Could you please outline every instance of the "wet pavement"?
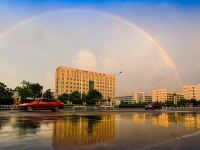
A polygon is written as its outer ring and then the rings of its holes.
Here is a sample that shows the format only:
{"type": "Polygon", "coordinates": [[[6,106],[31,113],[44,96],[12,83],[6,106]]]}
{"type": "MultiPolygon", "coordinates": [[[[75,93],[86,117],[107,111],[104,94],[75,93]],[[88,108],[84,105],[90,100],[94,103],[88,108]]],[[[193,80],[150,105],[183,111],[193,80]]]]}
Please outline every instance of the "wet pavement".
{"type": "Polygon", "coordinates": [[[152,150],[157,149],[172,150],[176,149],[181,150],[188,149],[193,150],[200,149],[200,113],[180,112],[156,112],[152,111],[144,112],[101,112],[71,112],[63,111],[59,112],[41,111],[30,112],[8,111],[0,111],[0,149],[4,150],[17,149],[25,149],[30,150],[35,149],[39,150],[52,149],[107,149],[131,149],[129,150],[136,149],[144,150],[148,149],[152,150]]]}

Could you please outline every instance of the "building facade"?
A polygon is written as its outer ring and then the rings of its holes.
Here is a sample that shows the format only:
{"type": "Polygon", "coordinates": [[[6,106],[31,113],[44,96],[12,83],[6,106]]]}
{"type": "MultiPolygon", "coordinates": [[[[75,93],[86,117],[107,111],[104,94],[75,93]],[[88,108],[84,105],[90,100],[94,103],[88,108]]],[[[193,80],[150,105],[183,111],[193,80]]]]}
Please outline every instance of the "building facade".
{"type": "Polygon", "coordinates": [[[61,67],[57,67],[56,71],[55,82],[55,86],[56,96],[60,95],[64,93],[68,93],[69,94],[73,92],[74,91],[78,91],[82,93],[88,93],[90,90],[95,89],[101,92],[103,96],[104,99],[111,99],[112,103],[114,101],[115,93],[116,79],[115,75],[108,74],[96,72],[94,72],[78,69],[68,67],[64,67],[60,66],[61,67]]]}
{"type": "Polygon", "coordinates": [[[155,102],[162,102],[169,101],[173,101],[173,93],[171,92],[167,89],[156,89],[152,90],[152,101],[155,102]]]}
{"type": "Polygon", "coordinates": [[[144,92],[133,92],[132,95],[132,99],[133,103],[141,103],[145,102],[145,96],[144,92]]]}
{"type": "Polygon", "coordinates": [[[196,84],[198,85],[187,85],[183,86],[183,91],[184,97],[186,100],[197,99],[195,100],[200,100],[200,84],[196,84]]]}
{"type": "Polygon", "coordinates": [[[119,96],[121,97],[117,97],[117,98],[120,102],[121,103],[132,104],[132,96],[119,96]]]}
{"type": "Polygon", "coordinates": [[[147,103],[151,103],[152,101],[152,96],[150,95],[145,95],[145,102],[147,103]]]}

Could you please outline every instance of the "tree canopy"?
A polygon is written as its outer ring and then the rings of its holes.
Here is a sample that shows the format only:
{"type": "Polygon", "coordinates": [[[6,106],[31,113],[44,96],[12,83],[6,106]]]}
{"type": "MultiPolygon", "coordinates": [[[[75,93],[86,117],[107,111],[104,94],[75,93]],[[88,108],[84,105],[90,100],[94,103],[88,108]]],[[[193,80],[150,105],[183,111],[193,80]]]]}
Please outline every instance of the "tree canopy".
{"type": "Polygon", "coordinates": [[[42,97],[42,94],[43,86],[42,86],[38,83],[31,83],[28,81],[22,81],[21,86],[16,87],[15,89],[21,97],[23,99],[27,99],[29,97],[34,99],[42,97]]]}
{"type": "Polygon", "coordinates": [[[7,87],[4,83],[0,82],[0,98],[12,98],[13,92],[13,90],[7,87]]]}
{"type": "Polygon", "coordinates": [[[51,89],[49,89],[45,91],[43,95],[43,98],[52,99],[53,97],[53,92],[51,92],[51,89]]]}

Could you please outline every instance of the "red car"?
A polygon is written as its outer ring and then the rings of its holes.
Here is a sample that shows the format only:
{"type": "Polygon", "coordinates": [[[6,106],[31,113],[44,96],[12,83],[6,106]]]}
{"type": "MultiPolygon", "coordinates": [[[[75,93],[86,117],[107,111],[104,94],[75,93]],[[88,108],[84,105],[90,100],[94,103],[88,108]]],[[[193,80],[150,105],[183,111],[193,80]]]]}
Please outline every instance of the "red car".
{"type": "Polygon", "coordinates": [[[19,108],[22,110],[32,111],[33,110],[49,110],[56,111],[60,109],[63,109],[64,104],[60,101],[59,100],[47,99],[41,99],[43,100],[39,100],[27,103],[22,103],[24,104],[19,105],[19,108]]]}

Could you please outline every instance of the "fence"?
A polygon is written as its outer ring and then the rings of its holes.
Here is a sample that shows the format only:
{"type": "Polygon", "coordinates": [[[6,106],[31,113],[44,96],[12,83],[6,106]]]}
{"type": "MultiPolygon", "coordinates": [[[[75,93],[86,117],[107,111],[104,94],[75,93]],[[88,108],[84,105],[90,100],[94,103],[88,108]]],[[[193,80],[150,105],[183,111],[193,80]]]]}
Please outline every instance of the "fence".
{"type": "Polygon", "coordinates": [[[16,105],[0,105],[0,110],[17,110],[18,108],[18,106],[16,105]]]}
{"type": "Polygon", "coordinates": [[[200,107],[163,107],[162,110],[173,111],[191,111],[200,110],[200,107]]]}

